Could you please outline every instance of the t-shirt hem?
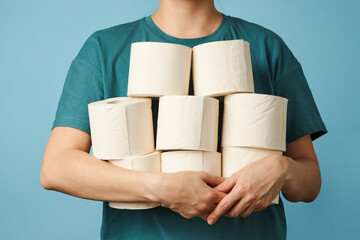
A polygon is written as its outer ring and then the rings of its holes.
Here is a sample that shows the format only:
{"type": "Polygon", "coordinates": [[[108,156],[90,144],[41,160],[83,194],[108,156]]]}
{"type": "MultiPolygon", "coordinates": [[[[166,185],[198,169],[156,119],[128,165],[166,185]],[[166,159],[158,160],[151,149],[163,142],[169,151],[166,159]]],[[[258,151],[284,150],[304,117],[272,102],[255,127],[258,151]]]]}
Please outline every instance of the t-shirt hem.
{"type": "Polygon", "coordinates": [[[56,127],[61,126],[70,127],[78,129],[87,133],[90,135],[90,130],[89,123],[86,121],[80,119],[69,117],[62,117],[60,118],[56,118],[53,123],[51,130],[56,127]]]}
{"type": "Polygon", "coordinates": [[[298,139],[307,135],[310,135],[312,140],[313,141],[326,134],[328,131],[325,126],[322,126],[318,124],[314,124],[312,125],[305,129],[299,129],[296,134],[291,135],[286,139],[287,144],[292,142],[298,139]]]}

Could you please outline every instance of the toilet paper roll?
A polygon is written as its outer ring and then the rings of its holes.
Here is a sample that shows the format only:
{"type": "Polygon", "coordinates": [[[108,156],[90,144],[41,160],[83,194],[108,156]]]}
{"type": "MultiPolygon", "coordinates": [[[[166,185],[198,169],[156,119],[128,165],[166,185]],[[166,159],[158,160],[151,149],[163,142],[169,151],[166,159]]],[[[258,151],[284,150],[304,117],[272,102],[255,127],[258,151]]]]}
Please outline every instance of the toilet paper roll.
{"type": "Polygon", "coordinates": [[[216,99],[208,97],[194,96],[164,96],[160,98],[159,105],[156,150],[175,150],[177,149],[192,150],[217,151],[218,125],[219,101],[216,99]]]}
{"type": "MultiPolygon", "coordinates": [[[[157,172],[161,172],[161,154],[158,150],[149,154],[137,156],[129,157],[123,159],[113,160],[108,160],[108,162],[119,167],[137,171],[157,172]]],[[[147,209],[156,207],[161,205],[157,203],[139,202],[109,202],[109,206],[113,208],[122,209],[147,209]]]]}
{"type": "Polygon", "coordinates": [[[91,135],[93,150],[93,155],[101,159],[119,159],[135,155],[147,154],[154,151],[154,138],[152,117],[151,104],[151,99],[141,98],[137,98],[117,97],[88,104],[91,135]]]}
{"type": "Polygon", "coordinates": [[[172,173],[182,171],[203,171],[217,176],[221,176],[221,154],[217,152],[199,151],[170,151],[166,152],[161,152],[161,172],[172,173]]]}
{"type": "MultiPolygon", "coordinates": [[[[267,157],[271,155],[282,155],[281,151],[272,150],[256,148],[242,147],[222,147],[222,177],[229,177],[233,174],[241,169],[247,165],[263,158],[267,157]]],[[[277,195],[275,199],[271,203],[278,204],[279,202],[279,195],[277,195]]]]}
{"type": "Polygon", "coordinates": [[[225,96],[224,101],[223,127],[222,134],[222,146],[225,147],[229,146],[254,147],[262,148],[285,151],[286,145],[286,129],[287,99],[277,96],[261,94],[254,94],[245,93],[241,94],[234,94],[225,96]]]}
{"type": "Polygon", "coordinates": [[[130,62],[128,84],[128,96],[139,97],[157,97],[165,95],[188,95],[192,49],[186,46],[177,44],[157,42],[137,42],[131,44],[130,62]]]}
{"type": "Polygon", "coordinates": [[[207,96],[213,96],[211,97],[227,95],[231,93],[242,92],[254,92],[254,86],[250,52],[249,43],[240,39],[238,40],[217,41],[198,45],[193,48],[193,69],[194,95],[207,96]]]}

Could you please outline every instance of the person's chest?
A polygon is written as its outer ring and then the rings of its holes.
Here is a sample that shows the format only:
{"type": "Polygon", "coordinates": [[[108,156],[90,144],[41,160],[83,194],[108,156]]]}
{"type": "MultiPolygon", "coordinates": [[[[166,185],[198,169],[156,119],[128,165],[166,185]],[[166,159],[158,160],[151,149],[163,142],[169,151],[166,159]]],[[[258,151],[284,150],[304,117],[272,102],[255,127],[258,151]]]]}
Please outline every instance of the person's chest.
{"type": "MultiPolygon", "coordinates": [[[[109,49],[105,50],[103,65],[104,70],[103,74],[104,80],[104,98],[119,97],[126,97],[127,93],[129,70],[131,43],[135,42],[150,41],[157,42],[161,41],[150,33],[144,31],[144,33],[139,36],[130,38],[125,41],[121,41],[109,49]]],[[[268,61],[267,62],[268,57],[261,46],[257,43],[253,43],[244,37],[244,40],[249,41],[251,47],[250,48],[254,83],[255,93],[274,94],[271,74],[269,70],[270,69],[268,61]]],[[[242,36],[238,34],[228,34],[220,39],[216,39],[216,41],[238,39],[242,39],[242,36]]],[[[190,74],[189,95],[193,95],[192,74],[190,74]]],[[[151,81],[151,79],[144,79],[144,81],[151,81]]],[[[219,79],[220,82],[223,79],[219,79]]],[[[201,44],[202,42],[197,43],[201,44]]]]}

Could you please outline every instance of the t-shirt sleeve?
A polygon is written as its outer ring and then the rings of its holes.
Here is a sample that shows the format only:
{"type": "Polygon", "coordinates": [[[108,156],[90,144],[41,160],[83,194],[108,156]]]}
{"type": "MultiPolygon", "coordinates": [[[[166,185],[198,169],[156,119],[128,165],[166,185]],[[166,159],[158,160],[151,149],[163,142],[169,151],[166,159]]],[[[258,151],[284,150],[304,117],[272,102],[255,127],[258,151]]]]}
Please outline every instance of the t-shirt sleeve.
{"type": "Polygon", "coordinates": [[[275,95],[284,97],[288,99],[286,137],[286,143],[289,143],[297,139],[310,134],[313,141],[328,132],[320,114],[309,86],[301,65],[283,41],[280,38],[279,43],[278,59],[274,66],[274,72],[276,73],[274,81],[274,93],[275,95]]]}
{"type": "Polygon", "coordinates": [[[76,128],[90,134],[90,127],[88,113],[88,104],[92,102],[102,100],[104,96],[102,71],[100,59],[101,59],[100,45],[95,33],[88,38],[71,64],[67,74],[60,99],[58,105],[54,121],[52,127],[53,128],[57,126],[64,126],[76,128]]]}

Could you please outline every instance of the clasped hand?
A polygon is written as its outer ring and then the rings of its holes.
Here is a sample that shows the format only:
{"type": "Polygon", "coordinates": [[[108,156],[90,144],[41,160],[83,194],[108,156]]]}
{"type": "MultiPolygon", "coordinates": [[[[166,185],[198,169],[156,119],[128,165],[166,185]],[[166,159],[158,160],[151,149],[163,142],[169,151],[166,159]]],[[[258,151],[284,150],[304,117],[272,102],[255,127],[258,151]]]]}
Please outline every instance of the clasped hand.
{"type": "Polygon", "coordinates": [[[279,155],[271,155],[271,156],[261,159],[249,164],[228,178],[219,177],[203,172],[182,172],[166,175],[166,179],[162,185],[164,188],[160,198],[162,204],[177,212],[184,217],[188,219],[195,217],[200,217],[205,220],[210,224],[214,224],[222,215],[229,217],[247,217],[253,212],[260,211],[268,207],[284,185],[290,174],[290,164],[287,157],[279,155]],[[168,192],[164,189],[172,189],[168,192]]]}

